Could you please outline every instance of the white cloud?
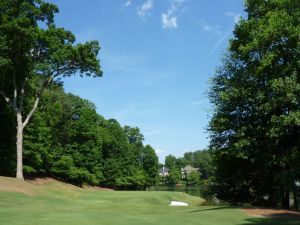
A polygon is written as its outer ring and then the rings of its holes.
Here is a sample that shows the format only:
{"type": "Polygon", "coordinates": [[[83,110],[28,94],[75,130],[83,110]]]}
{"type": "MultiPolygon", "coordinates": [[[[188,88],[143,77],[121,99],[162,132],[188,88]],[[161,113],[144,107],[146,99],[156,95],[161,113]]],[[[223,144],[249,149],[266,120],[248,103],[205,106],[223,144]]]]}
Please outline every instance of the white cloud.
{"type": "Polygon", "coordinates": [[[167,28],[173,29],[171,28],[175,29],[178,28],[177,19],[177,15],[181,5],[187,0],[171,0],[171,4],[167,11],[168,12],[162,13],[161,17],[162,25],[162,27],[165,29],[169,29],[167,28]]]}
{"type": "Polygon", "coordinates": [[[155,149],[155,153],[158,155],[164,154],[166,151],[162,149],[155,149]]]}
{"type": "Polygon", "coordinates": [[[221,35],[222,33],[222,31],[220,29],[220,25],[212,25],[208,24],[205,20],[200,20],[199,22],[201,27],[203,31],[207,32],[211,32],[217,34],[217,35],[221,35]]]}
{"type": "Polygon", "coordinates": [[[238,23],[241,19],[241,17],[242,15],[238,13],[232,12],[228,11],[230,12],[226,12],[226,16],[231,17],[233,18],[234,22],[234,23],[238,23]]]}
{"type": "Polygon", "coordinates": [[[163,13],[162,16],[162,25],[164,29],[171,28],[175,28],[179,27],[177,25],[177,19],[176,17],[169,14],[163,13]]]}
{"type": "Polygon", "coordinates": [[[127,0],[124,4],[125,7],[128,7],[130,4],[131,6],[132,0],[127,0]]]}
{"type": "Polygon", "coordinates": [[[150,10],[152,9],[154,5],[154,1],[152,0],[148,0],[146,1],[145,1],[143,5],[141,7],[140,6],[138,10],[138,14],[140,17],[144,17],[148,15],[150,10]]]}

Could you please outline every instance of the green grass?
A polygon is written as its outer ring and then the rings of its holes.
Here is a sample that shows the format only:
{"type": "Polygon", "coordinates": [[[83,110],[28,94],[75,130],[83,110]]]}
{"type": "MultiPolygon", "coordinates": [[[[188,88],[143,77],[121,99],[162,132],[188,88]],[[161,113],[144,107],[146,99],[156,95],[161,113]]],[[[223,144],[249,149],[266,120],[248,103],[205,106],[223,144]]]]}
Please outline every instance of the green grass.
{"type": "MultiPolygon", "coordinates": [[[[10,190],[1,191],[1,186],[9,184],[0,177],[0,225],[107,225],[202,225],[295,225],[300,223],[295,221],[275,221],[270,219],[250,217],[246,215],[238,208],[222,207],[202,206],[198,205],[204,200],[183,193],[171,192],[129,192],[91,190],[81,189],[57,183],[52,183],[40,186],[34,185],[34,191],[29,194],[9,191],[10,190]],[[171,200],[177,200],[187,202],[191,205],[187,207],[172,207],[168,206],[171,200]]],[[[23,183],[17,183],[19,190],[23,183]]]]}

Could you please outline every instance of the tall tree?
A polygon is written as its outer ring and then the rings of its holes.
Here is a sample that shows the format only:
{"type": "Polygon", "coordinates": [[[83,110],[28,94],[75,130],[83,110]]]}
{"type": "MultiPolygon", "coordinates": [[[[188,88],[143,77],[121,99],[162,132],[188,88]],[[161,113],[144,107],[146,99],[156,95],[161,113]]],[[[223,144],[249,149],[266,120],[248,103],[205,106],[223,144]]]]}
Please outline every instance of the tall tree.
{"type": "Polygon", "coordinates": [[[15,134],[13,113],[11,111],[4,100],[4,99],[0,98],[0,174],[3,176],[12,176],[16,164],[14,158],[15,160],[15,150],[14,145],[15,147],[14,136],[15,134]]]}
{"type": "Polygon", "coordinates": [[[295,156],[299,154],[300,114],[300,43],[299,34],[300,2],[296,0],[246,0],[246,6],[247,18],[240,21],[236,26],[234,32],[234,37],[230,42],[229,50],[223,62],[223,66],[216,72],[209,97],[216,108],[210,123],[211,139],[211,147],[213,151],[216,165],[216,189],[221,198],[235,202],[251,201],[257,204],[262,204],[266,201],[270,204],[276,204],[280,195],[283,208],[289,208],[289,194],[299,173],[295,166],[295,156]]]}
{"type": "Polygon", "coordinates": [[[145,145],[147,146],[143,147],[142,157],[143,169],[145,170],[147,177],[146,185],[148,186],[155,185],[158,179],[158,158],[156,154],[154,149],[149,145],[145,145]]]}
{"type": "Polygon", "coordinates": [[[144,136],[140,133],[140,131],[138,127],[135,127],[133,128],[129,126],[125,126],[123,129],[125,133],[130,144],[135,144],[137,145],[142,144],[143,140],[144,140],[144,136]]]}
{"type": "Polygon", "coordinates": [[[69,31],[62,28],[57,28],[54,23],[54,14],[58,12],[58,8],[53,4],[48,3],[41,0],[1,0],[0,5],[0,74],[1,80],[0,89],[0,93],[15,114],[17,127],[16,143],[17,151],[17,166],[16,177],[23,180],[23,173],[22,169],[23,165],[23,133],[24,129],[33,115],[39,103],[41,94],[48,85],[56,81],[62,77],[68,77],[78,72],[81,76],[86,75],[102,76],[102,73],[97,56],[99,49],[99,45],[97,41],[93,41],[82,44],[74,45],[75,39],[74,35],[69,31]],[[26,96],[25,91],[31,88],[34,94],[34,99],[32,103],[24,105],[26,96]],[[33,88],[31,84],[35,84],[33,88]]]}
{"type": "Polygon", "coordinates": [[[169,176],[167,178],[167,182],[171,184],[175,184],[179,182],[181,178],[181,168],[178,164],[177,158],[176,157],[172,155],[169,155],[165,157],[165,164],[166,166],[169,170],[169,176]]]}

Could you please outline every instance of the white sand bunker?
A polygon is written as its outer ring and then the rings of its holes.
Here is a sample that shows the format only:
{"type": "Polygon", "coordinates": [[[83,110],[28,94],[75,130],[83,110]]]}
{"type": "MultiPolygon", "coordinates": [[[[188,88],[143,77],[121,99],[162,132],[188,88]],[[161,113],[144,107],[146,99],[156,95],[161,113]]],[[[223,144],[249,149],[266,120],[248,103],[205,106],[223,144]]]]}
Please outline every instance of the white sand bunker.
{"type": "Polygon", "coordinates": [[[170,201],[172,202],[168,205],[173,206],[188,206],[188,204],[183,202],[177,201],[170,201]]]}

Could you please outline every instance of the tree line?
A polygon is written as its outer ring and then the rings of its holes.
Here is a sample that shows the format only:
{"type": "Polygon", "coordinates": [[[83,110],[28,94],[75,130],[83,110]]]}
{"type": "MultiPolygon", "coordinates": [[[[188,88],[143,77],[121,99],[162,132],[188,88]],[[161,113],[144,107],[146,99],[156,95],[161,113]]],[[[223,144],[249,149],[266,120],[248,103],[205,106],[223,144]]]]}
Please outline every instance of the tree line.
{"type": "MultiPolygon", "coordinates": [[[[176,158],[175,156],[171,155],[166,156],[164,164],[168,169],[169,175],[161,179],[161,182],[167,184],[175,184],[179,183],[184,182],[189,185],[199,185],[197,184],[207,185],[210,181],[213,175],[213,163],[211,155],[209,150],[200,150],[193,152],[188,152],[184,153],[183,157],[176,158]],[[183,178],[181,169],[188,165],[198,169],[198,171],[193,172],[183,178]]],[[[161,168],[164,165],[160,165],[161,168]]]]}
{"type": "Polygon", "coordinates": [[[98,55],[100,48],[98,41],[93,41],[77,44],[75,36],[69,30],[55,26],[54,16],[59,10],[56,5],[42,0],[1,0],[0,5],[0,138],[0,175],[15,175],[19,179],[23,179],[23,173],[30,174],[52,176],[79,185],[86,184],[99,184],[117,188],[140,189],[155,183],[157,179],[158,160],[152,147],[148,145],[143,146],[143,137],[138,128],[123,127],[114,119],[107,120],[97,113],[94,104],[77,96],[65,93],[62,87],[61,79],[75,75],[101,77],[102,72],[98,55]]]}
{"type": "Polygon", "coordinates": [[[240,22],[235,26],[234,36],[229,43],[229,47],[222,64],[213,77],[210,93],[210,99],[214,107],[214,111],[209,127],[211,138],[210,147],[213,155],[215,170],[212,188],[219,198],[223,199],[235,204],[248,202],[259,205],[290,207],[290,196],[293,195],[295,209],[299,195],[300,165],[300,46],[300,0],[246,0],[245,4],[246,18],[241,18],[240,22]]]}
{"type": "MultiPolygon", "coordinates": [[[[156,182],[157,178],[157,158],[151,146],[143,146],[143,137],[138,128],[122,127],[115,119],[107,120],[97,114],[94,104],[77,96],[65,93],[61,86],[61,78],[75,75],[99,77],[103,75],[97,55],[100,49],[99,43],[95,41],[77,44],[72,33],[55,25],[53,16],[59,11],[55,5],[41,0],[0,0],[0,175],[12,175],[16,173],[17,178],[23,179],[23,173],[50,175],[77,184],[101,184],[119,188],[143,188],[156,182]]],[[[259,205],[290,207],[290,196],[293,196],[296,209],[300,180],[300,29],[300,0],[245,0],[246,18],[242,18],[236,25],[222,64],[213,76],[209,97],[214,108],[209,127],[211,143],[209,152],[201,153],[204,159],[202,163],[198,163],[198,153],[188,153],[182,158],[168,156],[165,163],[170,169],[169,183],[175,183],[180,175],[179,168],[187,163],[200,168],[202,179],[209,176],[212,191],[221,199],[237,204],[248,202],[259,205]]]]}
{"type": "MultiPolygon", "coordinates": [[[[95,105],[91,102],[69,93],[65,93],[62,87],[58,86],[54,86],[44,92],[41,98],[41,102],[30,123],[24,130],[24,164],[23,169],[26,176],[51,176],[72,183],[79,185],[86,184],[107,186],[122,189],[143,189],[148,186],[154,185],[157,181],[158,159],[153,148],[149,145],[143,145],[143,136],[138,128],[129,126],[121,127],[119,123],[114,119],[105,120],[101,115],[97,114],[95,105]]],[[[14,176],[16,166],[15,135],[16,132],[15,127],[14,115],[2,100],[0,103],[1,108],[0,127],[0,175],[14,176]]]]}

